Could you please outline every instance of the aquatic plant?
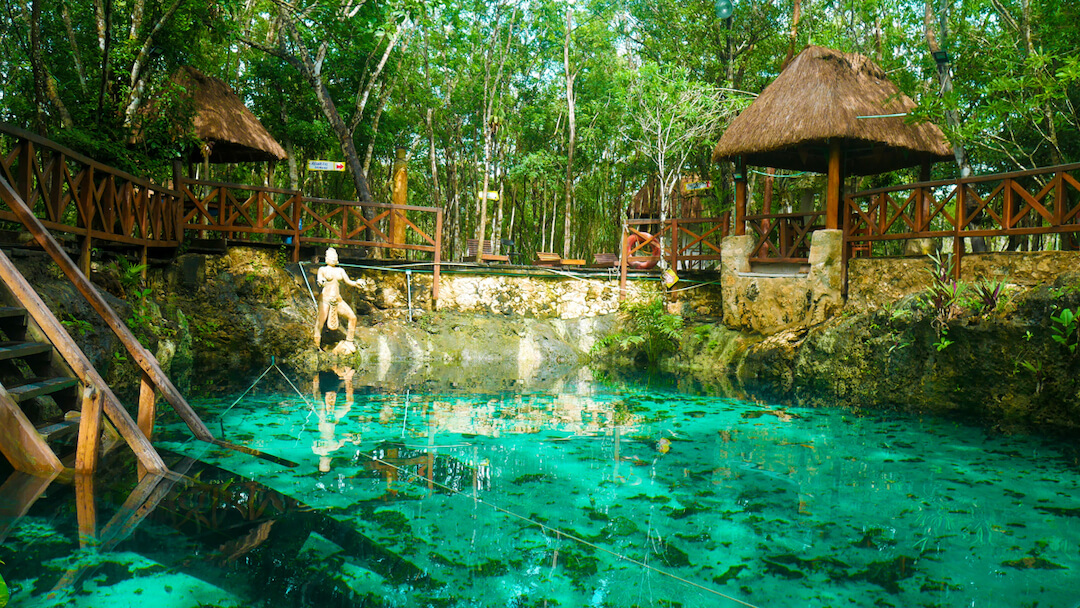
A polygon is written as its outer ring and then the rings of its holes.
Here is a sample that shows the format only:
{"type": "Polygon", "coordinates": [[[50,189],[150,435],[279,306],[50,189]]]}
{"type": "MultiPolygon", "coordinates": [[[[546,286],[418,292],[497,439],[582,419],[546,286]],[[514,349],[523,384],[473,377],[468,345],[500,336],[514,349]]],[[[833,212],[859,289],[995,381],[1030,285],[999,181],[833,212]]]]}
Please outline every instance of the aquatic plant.
{"type": "MultiPolygon", "coordinates": [[[[0,608],[4,608],[8,603],[10,595],[9,590],[5,581],[1,575],[0,577],[0,608]]],[[[4,565],[2,561],[0,561],[0,565],[4,565]]]]}
{"type": "Polygon", "coordinates": [[[620,323],[622,330],[598,340],[591,351],[596,355],[612,349],[627,352],[634,352],[644,355],[650,365],[655,365],[662,355],[677,350],[683,324],[683,317],[666,312],[663,299],[658,297],[648,302],[627,302],[620,306],[620,323]]]}

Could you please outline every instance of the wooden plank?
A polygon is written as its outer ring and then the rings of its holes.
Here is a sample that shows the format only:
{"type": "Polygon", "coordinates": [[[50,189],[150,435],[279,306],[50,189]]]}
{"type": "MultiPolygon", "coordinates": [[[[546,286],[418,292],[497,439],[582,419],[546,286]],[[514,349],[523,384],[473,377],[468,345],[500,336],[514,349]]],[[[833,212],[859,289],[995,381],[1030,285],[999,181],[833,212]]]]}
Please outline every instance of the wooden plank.
{"type": "MultiPolygon", "coordinates": [[[[25,305],[37,324],[57,349],[79,379],[85,384],[100,388],[106,394],[105,412],[140,460],[150,470],[165,470],[164,462],[140,431],[125,409],[63,327],[6,256],[0,250],[0,276],[16,299],[25,305]]],[[[6,181],[0,179],[0,188],[7,185],[6,181]]]]}
{"type": "Polygon", "coordinates": [[[22,472],[15,472],[9,476],[0,488],[0,546],[4,543],[12,527],[23,517],[56,477],[56,473],[41,476],[37,476],[22,472]]]}
{"type": "MultiPolygon", "coordinates": [[[[209,442],[213,437],[209,430],[175,387],[154,358],[130,331],[126,324],[105,300],[101,294],[79,270],[59,244],[15,194],[6,181],[0,178],[0,195],[42,246],[50,255],[64,273],[118,337],[134,360],[153,381],[167,401],[198,438],[209,442]]],[[[123,428],[113,419],[122,434],[137,429],[123,428]]],[[[95,386],[104,386],[104,382],[90,382],[95,386]]],[[[125,439],[132,443],[132,438],[125,434],[125,439]]],[[[155,470],[157,466],[149,466],[149,470],[155,470]]],[[[49,311],[42,303],[42,310],[49,311]]]]}
{"type": "Polygon", "coordinates": [[[12,359],[26,357],[49,352],[52,350],[52,346],[46,343],[28,342],[18,342],[14,343],[0,343],[0,360],[12,359]]]}
{"type": "Polygon", "coordinates": [[[40,435],[15,401],[4,388],[0,386],[0,450],[16,470],[33,475],[44,476],[54,476],[63,471],[63,466],[59,459],[40,435]]]}
{"type": "Polygon", "coordinates": [[[102,411],[103,395],[93,387],[88,386],[83,388],[81,414],[79,425],[79,434],[76,454],[75,469],[77,473],[95,473],[97,465],[102,428],[102,411]]]}
{"type": "Polygon", "coordinates": [[[21,385],[10,388],[8,392],[11,398],[16,402],[20,403],[39,396],[51,394],[73,387],[79,383],[78,378],[64,377],[56,377],[40,379],[21,385]]]}

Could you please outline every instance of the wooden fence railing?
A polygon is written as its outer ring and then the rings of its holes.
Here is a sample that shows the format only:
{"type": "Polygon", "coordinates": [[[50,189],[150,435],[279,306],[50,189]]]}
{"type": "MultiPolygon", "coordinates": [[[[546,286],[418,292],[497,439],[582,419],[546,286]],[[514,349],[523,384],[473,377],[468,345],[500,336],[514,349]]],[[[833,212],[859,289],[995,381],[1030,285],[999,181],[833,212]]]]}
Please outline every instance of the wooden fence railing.
{"type": "MultiPolygon", "coordinates": [[[[0,123],[0,136],[12,142],[0,157],[0,172],[46,228],[53,232],[69,233],[82,237],[79,265],[84,272],[88,271],[91,238],[144,247],[176,247],[183,240],[178,192],[104,165],[41,137],[13,126],[0,123]]],[[[18,222],[19,218],[8,205],[0,206],[0,220],[18,222]]]]}
{"type": "Polygon", "coordinates": [[[749,229],[748,233],[755,238],[755,244],[750,256],[750,262],[781,262],[804,263],[808,260],[812,233],[817,230],[825,228],[825,212],[812,212],[810,213],[789,213],[749,215],[745,217],[749,229]]]}
{"type": "Polygon", "coordinates": [[[624,297],[626,289],[627,271],[637,264],[652,266],[661,258],[665,258],[672,269],[705,269],[708,262],[721,260],[721,238],[728,236],[730,223],[729,213],[719,217],[705,218],[674,218],[661,221],[656,218],[643,218],[627,220],[623,228],[620,250],[620,297],[624,297]]]}
{"type": "MultiPolygon", "coordinates": [[[[926,182],[857,192],[846,197],[844,218],[845,256],[904,254],[903,244],[906,239],[951,239],[956,273],[959,278],[965,238],[982,238],[991,250],[1055,248],[1073,250],[1080,248],[1080,163],[1034,170],[974,177],[947,181],[926,182]]],[[[938,242],[939,247],[948,248],[948,242],[938,242]]]]}

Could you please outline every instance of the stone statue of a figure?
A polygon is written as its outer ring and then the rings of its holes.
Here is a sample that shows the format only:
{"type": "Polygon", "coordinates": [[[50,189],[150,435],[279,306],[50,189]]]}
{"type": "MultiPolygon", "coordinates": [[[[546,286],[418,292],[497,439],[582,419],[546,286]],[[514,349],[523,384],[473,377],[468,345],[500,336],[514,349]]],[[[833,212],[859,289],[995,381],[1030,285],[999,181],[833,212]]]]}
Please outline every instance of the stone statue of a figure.
{"type": "Polygon", "coordinates": [[[318,308],[318,315],[314,333],[314,340],[317,348],[321,347],[321,336],[324,325],[332,330],[337,330],[340,325],[339,317],[344,317],[347,321],[346,339],[336,347],[335,351],[345,355],[356,351],[354,342],[357,318],[354,312],[342,297],[340,283],[357,288],[359,284],[350,279],[345,270],[337,266],[338,262],[337,252],[333,247],[326,250],[325,265],[318,270],[317,281],[322,290],[318,308]]]}

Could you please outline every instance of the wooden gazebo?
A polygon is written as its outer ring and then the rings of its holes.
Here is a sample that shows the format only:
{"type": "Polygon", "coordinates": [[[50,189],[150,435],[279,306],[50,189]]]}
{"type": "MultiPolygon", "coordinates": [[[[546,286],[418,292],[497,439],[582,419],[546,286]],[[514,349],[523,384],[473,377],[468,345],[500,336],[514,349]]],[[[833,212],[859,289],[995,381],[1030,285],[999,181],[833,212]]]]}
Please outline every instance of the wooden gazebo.
{"type": "Polygon", "coordinates": [[[828,174],[825,216],[825,229],[835,229],[841,226],[840,211],[843,179],[849,175],[869,175],[915,166],[926,166],[952,157],[952,149],[941,130],[931,123],[907,121],[907,114],[917,106],[891,82],[882,68],[864,56],[811,45],[806,47],[771,84],[764,89],[755,101],[734,120],[713,151],[713,161],[732,160],[736,165],[736,235],[746,234],[746,166],[759,166],[828,174]]]}
{"type": "Polygon", "coordinates": [[[286,158],[286,152],[242,101],[224,81],[204,74],[192,67],[182,67],[171,79],[190,95],[195,110],[194,127],[196,135],[204,144],[203,148],[190,150],[187,160],[193,162],[226,163],[276,161],[286,158]]]}

